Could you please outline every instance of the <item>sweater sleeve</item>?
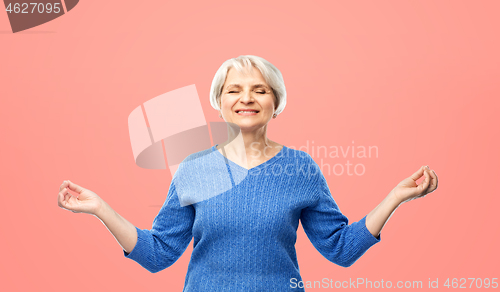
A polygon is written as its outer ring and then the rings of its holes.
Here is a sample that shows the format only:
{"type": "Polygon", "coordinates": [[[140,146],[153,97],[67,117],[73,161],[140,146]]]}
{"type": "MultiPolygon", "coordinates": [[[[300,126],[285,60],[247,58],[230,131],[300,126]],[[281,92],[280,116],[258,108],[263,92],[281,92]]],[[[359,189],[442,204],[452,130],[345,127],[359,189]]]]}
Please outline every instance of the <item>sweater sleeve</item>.
{"type": "Polygon", "coordinates": [[[330,261],[343,267],[348,267],[352,265],[372,246],[381,241],[381,236],[375,237],[368,231],[365,224],[366,216],[359,221],[348,225],[348,218],[342,214],[331,194],[326,180],[321,172],[319,172],[314,190],[316,193],[316,202],[310,206],[302,210],[300,219],[305,232],[315,248],[326,258],[330,261]]]}
{"type": "Polygon", "coordinates": [[[191,204],[181,208],[174,183],[171,183],[169,189],[166,200],[154,220],[150,230],[136,228],[138,237],[136,245],[130,253],[123,251],[125,257],[133,260],[152,273],[158,272],[170,266],[177,261],[186,249],[192,238],[192,227],[194,220],[194,208],[191,204]]]}

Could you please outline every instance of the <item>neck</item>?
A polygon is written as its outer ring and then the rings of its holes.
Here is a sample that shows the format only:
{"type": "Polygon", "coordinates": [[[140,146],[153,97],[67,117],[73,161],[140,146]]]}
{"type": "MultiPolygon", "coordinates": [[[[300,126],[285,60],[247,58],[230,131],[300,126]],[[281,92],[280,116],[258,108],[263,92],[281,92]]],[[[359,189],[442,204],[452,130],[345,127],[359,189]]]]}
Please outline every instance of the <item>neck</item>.
{"type": "Polygon", "coordinates": [[[278,143],[274,142],[267,138],[267,123],[264,127],[251,131],[241,131],[237,125],[231,124],[228,123],[228,140],[220,145],[228,155],[241,161],[258,159],[264,155],[264,153],[272,153],[272,148],[280,146],[278,143]]]}

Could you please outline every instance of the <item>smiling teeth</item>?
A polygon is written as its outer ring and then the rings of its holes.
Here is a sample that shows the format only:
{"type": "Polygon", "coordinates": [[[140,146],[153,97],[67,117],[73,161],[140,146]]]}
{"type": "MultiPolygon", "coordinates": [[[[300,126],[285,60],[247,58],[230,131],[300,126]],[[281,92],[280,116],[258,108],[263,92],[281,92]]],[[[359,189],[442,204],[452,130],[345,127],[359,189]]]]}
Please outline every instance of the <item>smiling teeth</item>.
{"type": "Polygon", "coordinates": [[[238,111],[238,113],[257,113],[257,111],[238,111]]]}

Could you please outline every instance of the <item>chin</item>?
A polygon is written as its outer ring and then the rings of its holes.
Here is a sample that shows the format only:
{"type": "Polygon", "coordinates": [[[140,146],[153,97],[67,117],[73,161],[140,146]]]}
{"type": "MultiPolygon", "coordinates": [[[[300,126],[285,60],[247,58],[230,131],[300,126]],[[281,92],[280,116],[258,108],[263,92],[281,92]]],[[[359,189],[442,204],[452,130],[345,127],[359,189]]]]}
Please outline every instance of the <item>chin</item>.
{"type": "Polygon", "coordinates": [[[242,132],[251,132],[261,128],[265,126],[266,125],[256,124],[251,124],[239,123],[237,124],[242,132]]]}
{"type": "Polygon", "coordinates": [[[243,131],[250,131],[258,129],[263,127],[267,124],[266,123],[262,121],[258,121],[250,119],[238,117],[237,118],[233,118],[232,121],[228,121],[231,123],[235,124],[243,131]]]}

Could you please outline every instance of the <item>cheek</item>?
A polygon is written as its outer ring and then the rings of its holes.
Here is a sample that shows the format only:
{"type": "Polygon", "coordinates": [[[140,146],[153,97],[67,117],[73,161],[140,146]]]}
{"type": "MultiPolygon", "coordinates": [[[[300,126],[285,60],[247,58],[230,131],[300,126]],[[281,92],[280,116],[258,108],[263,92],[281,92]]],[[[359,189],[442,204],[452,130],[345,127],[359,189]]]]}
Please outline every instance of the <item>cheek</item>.
{"type": "Polygon", "coordinates": [[[229,110],[231,109],[231,105],[227,102],[223,102],[221,106],[221,109],[224,110],[229,110]]]}
{"type": "Polygon", "coordinates": [[[232,109],[237,102],[238,100],[238,98],[229,96],[224,96],[223,98],[222,96],[221,106],[221,110],[224,111],[232,111],[232,109]]]}
{"type": "Polygon", "coordinates": [[[274,111],[274,104],[273,100],[270,100],[265,102],[264,107],[270,111],[274,111]]]}
{"type": "Polygon", "coordinates": [[[226,107],[227,108],[228,105],[227,100],[221,97],[220,103],[220,107],[223,111],[226,107]]]}

